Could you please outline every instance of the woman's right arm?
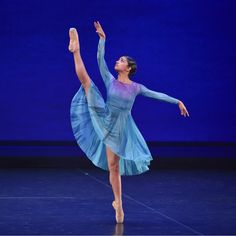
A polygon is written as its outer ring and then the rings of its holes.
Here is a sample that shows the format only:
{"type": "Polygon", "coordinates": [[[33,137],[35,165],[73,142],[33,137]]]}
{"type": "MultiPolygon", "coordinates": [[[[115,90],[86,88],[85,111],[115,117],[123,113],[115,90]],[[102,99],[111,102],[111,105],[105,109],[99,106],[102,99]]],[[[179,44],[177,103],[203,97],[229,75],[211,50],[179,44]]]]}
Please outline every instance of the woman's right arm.
{"type": "Polygon", "coordinates": [[[182,101],[179,100],[164,93],[162,93],[148,89],[147,87],[141,84],[140,85],[140,90],[138,94],[148,97],[149,97],[163,101],[175,104],[179,104],[178,105],[181,112],[181,115],[186,116],[184,117],[189,116],[189,114],[185,106],[182,101]]]}
{"type": "Polygon", "coordinates": [[[106,87],[107,89],[111,81],[115,79],[111,73],[110,72],[108,68],[104,57],[105,55],[105,43],[106,37],[104,32],[99,22],[94,22],[94,25],[99,36],[100,37],[98,45],[97,55],[97,59],[100,72],[106,87]]]}
{"type": "Polygon", "coordinates": [[[141,84],[140,85],[140,89],[139,93],[140,95],[156,99],[166,102],[172,103],[174,104],[178,104],[180,100],[179,100],[164,93],[159,92],[152,90],[148,89],[147,87],[141,84]]]}

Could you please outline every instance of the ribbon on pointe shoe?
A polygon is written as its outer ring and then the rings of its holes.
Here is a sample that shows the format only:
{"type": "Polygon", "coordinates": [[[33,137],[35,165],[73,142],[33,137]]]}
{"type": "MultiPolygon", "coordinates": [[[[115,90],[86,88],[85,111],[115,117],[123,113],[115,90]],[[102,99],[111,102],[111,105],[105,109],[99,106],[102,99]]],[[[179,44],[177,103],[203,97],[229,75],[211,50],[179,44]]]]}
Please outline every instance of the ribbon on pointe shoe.
{"type": "Polygon", "coordinates": [[[118,207],[115,201],[114,202],[113,200],[112,205],[116,212],[116,222],[119,223],[123,223],[124,219],[124,214],[122,209],[122,213],[119,214],[118,211],[118,207]]]}

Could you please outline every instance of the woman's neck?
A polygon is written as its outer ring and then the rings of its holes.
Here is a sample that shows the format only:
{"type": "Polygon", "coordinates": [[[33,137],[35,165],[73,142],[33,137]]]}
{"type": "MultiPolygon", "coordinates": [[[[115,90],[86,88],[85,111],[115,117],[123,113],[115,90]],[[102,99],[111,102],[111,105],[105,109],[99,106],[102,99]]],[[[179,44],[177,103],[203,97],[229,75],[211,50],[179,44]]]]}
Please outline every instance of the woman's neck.
{"type": "Polygon", "coordinates": [[[127,82],[131,81],[128,76],[127,74],[118,74],[118,80],[122,82],[127,82]]]}

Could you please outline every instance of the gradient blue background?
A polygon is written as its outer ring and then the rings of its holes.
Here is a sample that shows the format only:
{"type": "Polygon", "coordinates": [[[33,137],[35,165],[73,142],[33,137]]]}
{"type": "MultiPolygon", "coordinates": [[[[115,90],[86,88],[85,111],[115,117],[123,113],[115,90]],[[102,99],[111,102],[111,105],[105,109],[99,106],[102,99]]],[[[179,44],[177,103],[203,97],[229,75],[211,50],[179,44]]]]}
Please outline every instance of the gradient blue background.
{"type": "Polygon", "coordinates": [[[137,96],[132,112],[134,120],[147,141],[236,141],[235,87],[236,37],[235,25],[236,21],[236,0],[189,0],[101,1],[87,1],[5,0],[0,2],[0,89],[0,140],[75,140],[70,125],[70,101],[81,85],[75,74],[73,58],[68,49],[68,29],[75,26],[80,33],[81,51],[88,72],[106,99],[105,87],[98,71],[96,56],[98,37],[94,30],[93,21],[99,20],[107,34],[106,51],[106,60],[112,73],[116,75],[113,68],[116,59],[122,55],[129,55],[135,58],[138,64],[138,70],[134,80],[153,90],[166,93],[183,101],[191,114],[189,118],[181,117],[178,106],[141,96],[137,96]]]}

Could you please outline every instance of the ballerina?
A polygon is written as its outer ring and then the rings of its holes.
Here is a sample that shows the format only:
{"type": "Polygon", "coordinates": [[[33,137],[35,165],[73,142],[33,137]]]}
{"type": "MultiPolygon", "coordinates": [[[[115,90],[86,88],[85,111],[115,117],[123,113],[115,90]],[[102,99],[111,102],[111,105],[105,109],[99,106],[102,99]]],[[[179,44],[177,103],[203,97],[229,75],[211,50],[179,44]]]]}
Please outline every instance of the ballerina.
{"type": "Polygon", "coordinates": [[[154,91],[149,89],[145,86],[130,79],[136,71],[137,67],[136,63],[133,58],[126,56],[121,56],[116,62],[114,68],[118,74],[117,80],[110,72],[104,58],[106,36],[101,25],[98,21],[93,24],[99,37],[97,56],[99,69],[107,91],[107,100],[105,102],[99,90],[87,72],[80,53],[80,45],[78,33],[75,28],[70,28],[69,33],[70,40],[68,48],[71,53],[73,53],[75,68],[76,73],[81,83],[80,88],[73,98],[71,104],[71,123],[73,132],[76,140],[81,149],[85,152],[86,156],[97,166],[105,170],[109,171],[109,181],[112,187],[114,198],[112,205],[115,211],[116,223],[124,223],[124,214],[122,202],[122,194],[121,175],[135,175],[143,173],[147,171],[152,157],[147,145],[132,117],[131,112],[136,96],[140,95],[179,105],[178,106],[183,117],[190,116],[183,102],[166,94],[154,91]]]}

